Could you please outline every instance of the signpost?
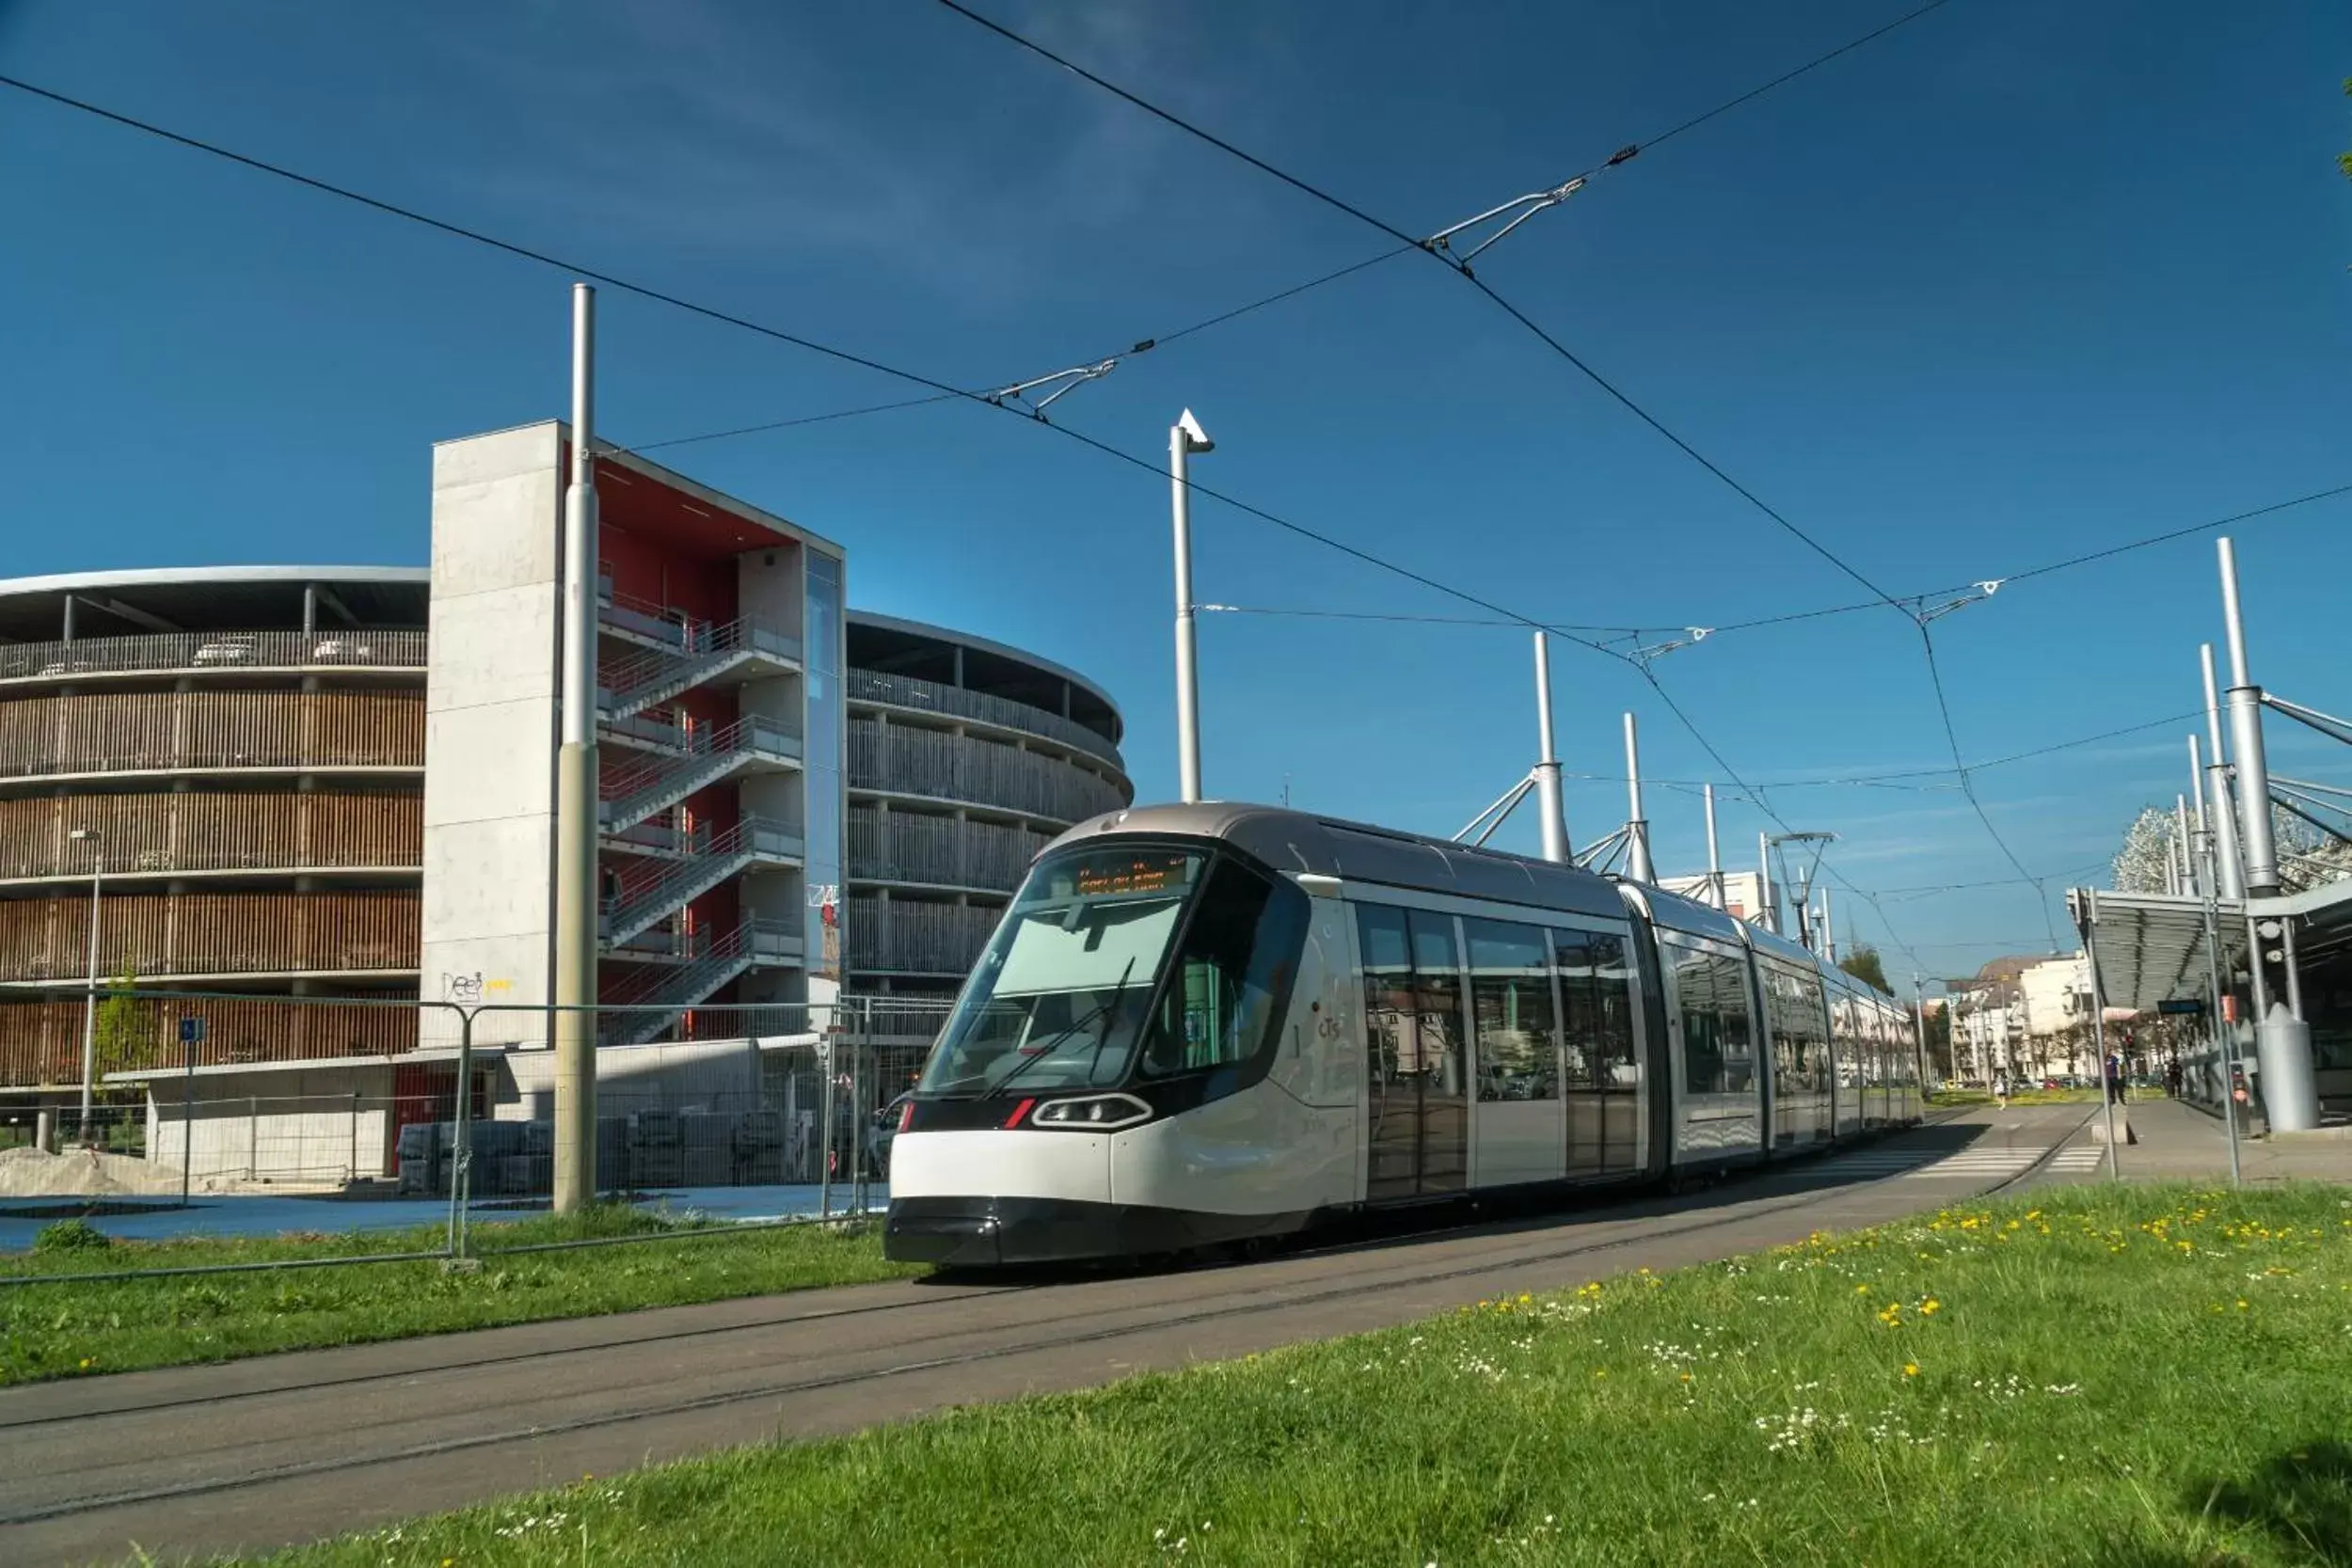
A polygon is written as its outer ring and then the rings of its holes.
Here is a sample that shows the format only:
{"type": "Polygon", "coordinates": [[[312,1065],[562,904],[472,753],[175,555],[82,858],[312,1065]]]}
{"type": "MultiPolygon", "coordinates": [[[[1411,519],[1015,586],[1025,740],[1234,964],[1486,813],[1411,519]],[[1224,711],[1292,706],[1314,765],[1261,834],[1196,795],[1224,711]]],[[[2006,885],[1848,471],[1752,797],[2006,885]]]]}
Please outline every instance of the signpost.
{"type": "Polygon", "coordinates": [[[2159,1000],[2156,1010],[2161,1015],[2192,1016],[2202,1016],[2206,1009],[2206,1006],[2202,998],[2183,998],[2159,1000]]]}
{"type": "Polygon", "coordinates": [[[179,1037],[183,1046],[183,1171],[182,1208],[190,1207],[193,1137],[193,1092],[198,1046],[206,1038],[206,1022],[201,1015],[184,1016],[179,1022],[179,1037]]]}

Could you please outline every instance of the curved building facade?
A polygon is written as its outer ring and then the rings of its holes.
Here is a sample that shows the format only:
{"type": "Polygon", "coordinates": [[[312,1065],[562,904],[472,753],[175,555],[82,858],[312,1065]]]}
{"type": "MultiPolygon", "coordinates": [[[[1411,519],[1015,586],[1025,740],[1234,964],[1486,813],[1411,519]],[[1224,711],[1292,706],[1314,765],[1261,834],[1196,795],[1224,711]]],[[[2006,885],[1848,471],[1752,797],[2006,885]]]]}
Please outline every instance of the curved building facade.
{"type": "Polygon", "coordinates": [[[1124,723],[1109,694],[1074,671],[993,641],[937,626],[852,610],[847,617],[849,984],[863,991],[937,993],[953,990],[968,972],[1037,850],[1073,823],[1131,803],[1135,794],[1120,752],[1124,723]]]}
{"type": "Polygon", "coordinates": [[[5,1086],[77,1082],[94,904],[99,976],[146,986],[283,994],[414,994],[417,983],[428,582],[421,568],[214,567],[81,574],[0,581],[0,1075],[5,1086]]]}

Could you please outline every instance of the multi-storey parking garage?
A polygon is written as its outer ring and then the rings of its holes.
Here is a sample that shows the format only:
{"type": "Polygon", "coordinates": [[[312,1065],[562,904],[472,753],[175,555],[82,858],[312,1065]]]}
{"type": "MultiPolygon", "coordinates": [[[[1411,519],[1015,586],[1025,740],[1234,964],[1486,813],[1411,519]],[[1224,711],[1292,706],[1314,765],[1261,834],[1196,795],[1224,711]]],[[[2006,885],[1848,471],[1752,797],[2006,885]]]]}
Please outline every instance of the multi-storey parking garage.
{"type": "MultiPolygon", "coordinates": [[[[79,1079],[83,990],[93,966],[92,912],[96,909],[95,972],[108,983],[283,994],[414,994],[417,977],[427,573],[395,568],[218,567],[61,576],[0,582],[0,1086],[70,1083],[79,1079]]],[[[343,1014],[342,1028],[368,1029],[358,1014],[343,1014]]]]}
{"type": "MultiPolygon", "coordinates": [[[[260,1060],[397,1053],[414,1045],[414,1022],[400,1013],[292,1010],[264,1005],[271,996],[418,994],[429,576],[425,569],[227,567],[84,574],[0,583],[0,1089],[72,1085],[79,1079],[92,908],[98,909],[97,974],[102,985],[244,991],[256,1005],[208,1006],[215,1044],[260,1060]],[[278,1037],[322,1028],[335,1038],[278,1037]]],[[[968,634],[854,610],[848,615],[846,964],[853,989],[936,993],[960,982],[1038,847],[1069,824],[1133,800],[1119,750],[1121,717],[1102,688],[1051,662],[968,634]]],[[[609,715],[614,732],[643,721],[609,715]]]]}
{"type": "Polygon", "coordinates": [[[952,990],[967,973],[1038,848],[1075,821],[1130,804],[1135,795],[1119,751],[1123,721],[1108,695],[1080,674],[1028,654],[967,634],[855,610],[848,618],[850,972],[857,990],[922,992],[952,990]]]}

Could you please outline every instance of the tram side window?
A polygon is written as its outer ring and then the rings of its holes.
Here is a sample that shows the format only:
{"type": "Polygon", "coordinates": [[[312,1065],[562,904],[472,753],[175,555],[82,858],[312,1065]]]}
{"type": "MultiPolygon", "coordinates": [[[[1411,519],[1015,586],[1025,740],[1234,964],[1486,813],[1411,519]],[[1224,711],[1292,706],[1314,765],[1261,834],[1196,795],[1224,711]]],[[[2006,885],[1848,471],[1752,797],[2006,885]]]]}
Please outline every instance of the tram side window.
{"type": "Polygon", "coordinates": [[[1370,904],[1358,905],[1359,944],[1365,979],[1367,1025],[1376,1060],[1374,1065],[1381,1083],[1422,1075],[1434,1089],[1461,1092],[1460,977],[1451,916],[1370,904]]]}
{"type": "Polygon", "coordinates": [[[1826,1086],[1826,1033],[1821,1015],[1821,996],[1818,981],[1768,969],[1766,973],[1777,1085],[1792,1093],[1816,1093],[1826,1086]]]}
{"type": "Polygon", "coordinates": [[[1744,965],[1740,960],[1677,947],[1673,949],[1683,1029],[1686,1093],[1698,1094],[1747,1093],[1753,1087],[1754,1061],[1744,965]]]}
{"type": "Polygon", "coordinates": [[[1404,911],[1367,903],[1358,907],[1359,938],[1365,990],[1366,1022],[1369,1044],[1375,1055],[1374,1071],[1375,1084],[1387,1084],[1408,1070],[1406,1060],[1411,1055],[1414,1005],[1411,955],[1404,911]]]}
{"type": "Polygon", "coordinates": [[[1271,1045],[1288,999],[1309,917],[1307,895],[1287,882],[1277,883],[1232,861],[1217,861],[1187,927],[1146,1047],[1141,1069],[1148,1077],[1234,1066],[1253,1059],[1271,1045]]]}
{"type": "Polygon", "coordinates": [[[1469,952],[1477,1069],[1477,1098],[1483,1101],[1549,1101],[1559,1099],[1559,1054],[1555,1047],[1552,992],[1543,932],[1538,928],[1472,918],[1464,922],[1469,952]]]}
{"type": "Polygon", "coordinates": [[[1414,969],[1417,1030],[1415,1067],[1427,1080],[1426,1091],[1454,1096],[1464,1093],[1460,960],[1452,916],[1421,910],[1406,911],[1414,969]]]}
{"type": "Polygon", "coordinates": [[[1806,975],[1795,977],[1796,1006],[1802,1015],[1806,1041],[1806,1082],[1809,1089],[1819,1092],[1829,1089],[1831,1077],[1828,1056],[1828,1039],[1821,986],[1817,978],[1806,975]]]}
{"type": "Polygon", "coordinates": [[[1597,1037],[1601,1043],[1602,1086],[1613,1092],[1629,1095],[1637,1093],[1641,1085],[1641,1070],[1633,1022],[1632,975],[1624,937],[1603,934],[1586,938],[1591,958],[1597,1037]]]}

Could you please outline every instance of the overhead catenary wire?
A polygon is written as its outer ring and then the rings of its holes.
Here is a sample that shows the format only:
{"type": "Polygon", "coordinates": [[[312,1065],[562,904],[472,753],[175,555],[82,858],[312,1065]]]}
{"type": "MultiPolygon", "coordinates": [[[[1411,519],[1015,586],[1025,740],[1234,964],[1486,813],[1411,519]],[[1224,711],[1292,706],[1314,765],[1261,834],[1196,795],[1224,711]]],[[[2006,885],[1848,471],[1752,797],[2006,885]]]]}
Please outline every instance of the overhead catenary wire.
{"type": "MultiPolygon", "coordinates": [[[[2005,588],[2012,584],[2255,520],[2318,502],[2352,495],[2352,483],[2345,483],[2006,575],[1994,578],[2005,588]]],[[[1695,616],[1673,623],[1656,622],[1633,626],[1565,623],[1581,631],[1613,634],[1613,640],[1636,640],[1705,626],[1708,637],[1883,609],[1885,601],[1873,599],[1744,620],[1720,621],[1695,616]]],[[[1462,617],[1415,616],[1384,612],[1282,607],[1216,605],[1200,608],[1242,614],[1336,620],[1414,621],[1478,626],[1518,626],[1516,621],[1462,617]]],[[[1922,605],[1981,587],[1979,582],[1895,595],[1903,606],[1922,605]]]]}
{"type": "MultiPolygon", "coordinates": [[[[1399,242],[1389,248],[1183,326],[1134,340],[1120,358],[1144,353],[1216,327],[1425,247],[1425,241],[1392,229],[1324,191],[1274,167],[961,4],[947,7],[976,24],[1191,134],[1201,136],[1270,175],[1382,230],[1399,242]]],[[[1657,148],[1947,5],[1950,0],[1932,0],[1927,4],[1620,150],[1571,179],[1570,184],[1627,160],[1641,150],[1657,148]]],[[[944,397],[863,406],[829,414],[767,421],[629,447],[634,451],[757,434],[916,406],[944,397]]]]}
{"type": "MultiPolygon", "coordinates": [[[[378,198],[317,177],[2,73],[0,86],[452,236],[692,314],[931,390],[944,402],[954,400],[1011,414],[1164,482],[1167,475],[1159,459],[1140,457],[1062,423],[1034,419],[976,391],[595,267],[378,198]]],[[[1188,488],[1271,525],[1457,600],[1621,660],[1624,655],[1309,527],[1194,480],[1188,488]]]]}
{"type": "MultiPolygon", "coordinates": [[[[933,402],[963,401],[989,402],[981,394],[729,311],[697,302],[670,292],[624,277],[389,201],[60,93],[13,77],[0,76],[0,85],[248,167],[521,259],[562,270],[675,309],[807,350],[830,358],[927,388],[936,396],[787,421],[771,421],[770,428],[882,411],[886,406],[912,406],[933,402]]],[[[1568,640],[1621,659],[1627,656],[1531,617],[1520,615],[1485,599],[1209,487],[1196,484],[1194,489],[1263,520],[1462,601],[1512,618],[1521,625],[1557,631],[1568,640]]],[[[1159,466],[1061,425],[1049,425],[1058,433],[1159,479],[1159,466]]],[[[1645,668],[1642,672],[1683,724],[1728,774],[1728,765],[1645,668]]],[[[1343,276],[1386,259],[1386,254],[1327,275],[1326,278],[1343,276]]],[[[680,445],[701,437],[676,437],[661,445],[680,445]]],[[[1747,791],[1769,812],[1758,791],[1747,791]]],[[[1311,283],[1272,297],[1287,297],[1311,283]]],[[[1844,883],[1867,901],[1870,895],[1844,883]]],[[[1255,306],[1216,318],[1228,319],[1255,306]]],[[[1867,579],[1852,573],[1868,587],[1867,579]]]]}
{"type": "MultiPolygon", "coordinates": [[[[2028,872],[1979,801],[1960,751],[1925,612],[1918,606],[1904,604],[1709,458],[1471,270],[1466,260],[1449,254],[1445,242],[1464,226],[1458,225],[1420,243],[1426,250],[1626,410],[1745,501],[1752,508],[1913,624],[1919,632],[1933,690],[1963,791],[1985,830],[2024,884],[2034,892],[2042,917],[2056,941],[2046,886],[2028,872]]],[[[1393,239],[1410,240],[1403,230],[1027,39],[953,0],[938,0],[941,5],[1173,126],[1393,239]]],[[[1557,203],[1583,183],[1581,174],[1556,188],[1521,199],[1537,205],[1557,203]]],[[[1647,659],[1637,647],[1631,661],[1655,687],[1647,659]]],[[[1608,161],[1613,166],[1639,150],[1630,147],[1608,161]]],[[[1513,203],[1490,211],[1488,217],[1507,210],[1513,203]]],[[[1685,728],[1692,727],[1677,707],[1685,728]]]]}
{"type": "MultiPolygon", "coordinates": [[[[939,0],[943,6],[1023,48],[1055,63],[1128,103],[1394,239],[1422,245],[1436,257],[1440,253],[1431,245],[1210,132],[952,0],[939,0]]],[[[1462,265],[1447,261],[1487,297],[1555,350],[1597,386],[1781,527],[1886,603],[1908,616],[1912,613],[1859,571],[1805,532],[1682,438],[1462,265]]],[[[1660,683],[1645,659],[1629,660],[1681,724],[1737,784],[1737,772],[1660,683]]],[[[1678,134],[1867,41],[1867,38],[1846,45],[1718,109],[1686,121],[1670,134],[1678,134]]],[[[1870,895],[1847,886],[1872,906],[1898,947],[1909,952],[1870,895]]],[[[1939,7],[1932,3],[1868,35],[1876,38],[1939,7]]],[[[1760,808],[1780,820],[1761,793],[1740,784],[1760,808]]],[[[1621,163],[1639,150],[1630,146],[1610,159],[1606,166],[1621,163]]],[[[1559,189],[1562,196],[1586,177],[1580,174],[1559,189]]]]}

